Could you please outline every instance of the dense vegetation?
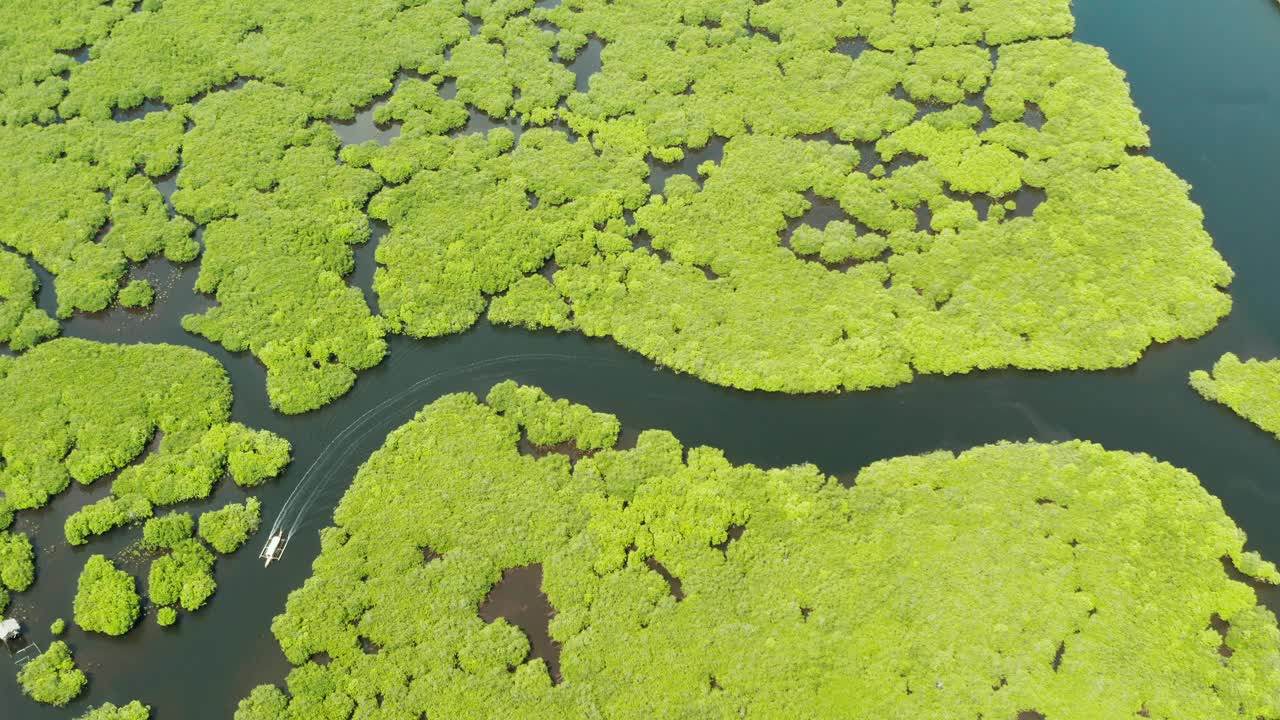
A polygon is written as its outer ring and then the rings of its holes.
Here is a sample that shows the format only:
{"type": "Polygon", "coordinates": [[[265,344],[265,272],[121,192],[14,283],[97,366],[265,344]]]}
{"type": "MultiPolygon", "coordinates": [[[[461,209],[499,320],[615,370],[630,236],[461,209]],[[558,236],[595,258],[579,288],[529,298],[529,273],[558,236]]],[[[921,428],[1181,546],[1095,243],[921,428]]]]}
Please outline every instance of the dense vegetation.
{"type": "Polygon", "coordinates": [[[163,516],[154,517],[146,521],[143,530],[143,547],[150,550],[170,550],[182,541],[191,537],[193,533],[195,525],[191,515],[187,513],[174,512],[163,516]]]}
{"type": "Polygon", "coordinates": [[[85,507],[70,515],[64,523],[64,530],[68,543],[75,545],[85,544],[91,536],[104,533],[112,529],[145,519],[152,514],[152,505],[146,498],[139,495],[130,494],[119,497],[108,497],[85,507]]]}
{"type": "Polygon", "coordinates": [[[106,703],[99,707],[92,709],[77,719],[80,720],[148,720],[150,716],[150,707],[146,706],[135,700],[124,706],[118,707],[111,703],[106,703]]]}
{"type": "MultiPolygon", "coordinates": [[[[56,277],[59,318],[78,310],[99,311],[112,304],[131,265],[161,254],[178,263],[194,259],[200,248],[193,239],[194,224],[185,217],[172,215],[154,181],[177,167],[186,121],[181,113],[159,113],[131,122],[77,118],[49,126],[17,121],[11,113],[0,127],[0,156],[5,158],[0,186],[0,243],[32,258],[56,277]]],[[[76,42],[76,32],[68,27],[33,28],[28,25],[34,17],[57,22],[47,11],[31,12],[32,2],[5,3],[1,25],[21,33],[38,32],[18,42],[30,48],[32,41],[50,56],[58,43],[76,42]],[[15,21],[14,13],[26,16],[15,21]]],[[[15,47],[7,43],[0,64],[0,85],[32,69],[13,65],[15,47]]],[[[40,334],[50,334],[51,319],[34,315],[27,323],[39,323],[40,334]]],[[[82,1],[65,5],[76,10],[94,3],[82,1]]],[[[11,94],[4,94],[0,106],[13,99],[11,94]]]]}
{"type": "Polygon", "coordinates": [[[191,112],[194,125],[185,142],[182,169],[173,199],[175,208],[209,225],[204,237],[206,250],[196,288],[216,295],[221,305],[202,315],[184,318],[184,327],[235,350],[249,349],[267,365],[267,387],[273,406],[285,413],[311,410],[346,392],[354,384],[354,371],[376,365],[386,352],[382,322],[373,317],[360,291],[341,280],[354,267],[350,245],[367,241],[370,229],[362,208],[379,183],[374,173],[335,163],[339,139],[329,125],[309,123],[306,98],[296,91],[252,81],[239,91],[214,93],[191,112]]]}
{"type": "Polygon", "coordinates": [[[1243,362],[1233,353],[1226,353],[1213,367],[1212,374],[1202,370],[1194,371],[1190,377],[1190,383],[1205,399],[1221,403],[1264,430],[1280,438],[1280,360],[1264,361],[1253,359],[1243,362]]]}
{"type": "Polygon", "coordinates": [[[11,350],[21,351],[58,334],[59,330],[57,322],[36,306],[36,296],[39,286],[38,279],[23,257],[11,252],[0,250],[0,342],[7,342],[11,350]]]}
{"type": "Polygon", "coordinates": [[[249,498],[244,504],[230,504],[219,510],[207,512],[201,515],[199,523],[199,536],[211,547],[219,553],[228,554],[234,552],[247,541],[250,536],[258,530],[261,520],[261,503],[255,498],[249,498]]]}
{"type": "MultiPolygon", "coordinates": [[[[213,572],[215,557],[200,541],[192,537],[195,523],[188,513],[172,513],[148,520],[143,530],[143,547],[161,553],[151,564],[148,580],[148,597],[158,607],[157,622],[164,627],[176,623],[178,606],[189,612],[201,608],[217,589],[213,572]]],[[[237,517],[245,512],[244,506],[230,505],[225,509],[204,514],[201,520],[201,532],[206,517],[237,517]]]]}
{"type": "Polygon", "coordinates": [[[175,545],[169,554],[155,560],[151,566],[148,582],[148,595],[151,601],[158,606],[171,606],[176,610],[179,606],[190,613],[197,610],[205,604],[215,591],[216,583],[213,575],[214,555],[197,540],[189,539],[175,545]]]}
{"type": "Polygon", "coordinates": [[[133,280],[118,293],[118,300],[121,305],[128,308],[146,308],[152,305],[155,295],[153,287],[146,280],[133,280]]]}
{"type": "Polygon", "coordinates": [[[8,507],[19,510],[41,507],[74,480],[84,485],[115,472],[111,496],[75,513],[66,522],[68,540],[77,544],[90,536],[150,515],[152,507],[206,497],[226,472],[241,486],[253,486],[278,473],[289,460],[289,443],[277,436],[229,422],[231,391],[224,369],[209,356],[188,348],[158,345],[115,345],[65,338],[45,343],[18,358],[0,358],[0,437],[5,463],[0,470],[0,489],[8,507]],[[149,444],[158,438],[158,449],[143,455],[149,444]]]}
{"type": "Polygon", "coordinates": [[[732,464],[713,447],[684,448],[669,432],[646,430],[631,449],[615,449],[617,419],[504,382],[482,403],[469,393],[442,397],[393,434],[362,468],[337,509],[308,582],[291,596],[272,629],[292,664],[287,692],[261,686],[240,704],[237,720],[369,717],[651,718],[656,717],[1015,717],[1026,712],[1048,717],[1252,718],[1280,716],[1280,630],[1251,587],[1227,570],[1267,583],[1280,582],[1275,566],[1244,548],[1245,537],[1191,474],[1139,454],[1107,451],[1086,442],[1006,444],[887,460],[868,467],[847,488],[809,464],[771,471],[732,464]],[[553,615],[547,628],[559,651],[530,647],[530,628],[481,615],[478,608],[509,570],[537,564],[553,615]]]}
{"type": "Polygon", "coordinates": [[[88,680],[81,670],[76,666],[69,647],[62,641],[54,641],[43,654],[24,665],[18,673],[18,681],[26,694],[36,701],[61,707],[78,697],[88,680]]]}
{"type": "Polygon", "coordinates": [[[35,575],[34,554],[29,537],[25,534],[0,531],[0,615],[8,605],[8,591],[23,592],[32,584],[35,575]]]}
{"type": "MultiPolygon", "coordinates": [[[[136,3],[78,0],[51,8],[32,0],[0,6],[0,148],[9,181],[0,185],[0,244],[32,258],[55,274],[60,314],[147,302],[147,285],[123,282],[131,266],[157,254],[186,262],[204,248],[197,288],[216,297],[217,307],[184,319],[185,328],[264,362],[271,404],[286,414],[312,410],[342,394],[387,352],[386,332],[428,337],[464,331],[488,311],[491,321],[608,337],[664,365],[733,387],[794,392],[866,388],[908,382],[915,372],[948,373],[1007,366],[1055,370],[1129,365],[1151,342],[1203,335],[1229,310],[1230,270],[1214,250],[1183,182],[1142,151],[1149,139],[1122,76],[1102,51],[1069,40],[1074,24],[1068,0],[863,0],[838,4],[825,0],[467,0],[290,3],[282,0],[172,0],[136,3]],[[352,248],[372,237],[370,217],[388,226],[376,252],[378,313],[346,279],[354,269],[352,248]],[[367,109],[395,138],[344,146],[331,124],[367,109]],[[170,204],[157,187],[176,172],[170,204]]],[[[14,254],[0,328],[19,348],[57,331],[29,301],[33,284],[14,254]]]]}
{"type": "Polygon", "coordinates": [[[91,555],[80,575],[74,603],[75,622],[83,630],[117,636],[127,633],[136,623],[140,613],[140,598],[137,593],[135,579],[126,571],[116,569],[112,561],[101,555],[91,555]]]}

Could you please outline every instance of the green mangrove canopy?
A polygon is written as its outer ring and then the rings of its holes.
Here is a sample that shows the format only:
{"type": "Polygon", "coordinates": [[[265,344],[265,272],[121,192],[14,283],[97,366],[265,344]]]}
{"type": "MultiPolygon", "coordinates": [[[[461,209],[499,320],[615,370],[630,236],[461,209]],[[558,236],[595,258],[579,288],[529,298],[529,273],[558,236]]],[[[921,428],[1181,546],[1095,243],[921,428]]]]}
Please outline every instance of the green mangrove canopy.
{"type": "Polygon", "coordinates": [[[1280,360],[1262,361],[1253,358],[1244,363],[1233,353],[1227,353],[1212,367],[1212,374],[1202,370],[1191,372],[1190,384],[1205,399],[1221,403],[1264,430],[1280,438],[1280,360]]]}
{"type": "Polygon", "coordinates": [[[394,433],[361,469],[337,509],[310,577],[272,628],[292,664],[286,691],[262,685],[240,704],[237,720],[370,717],[670,718],[808,718],[1013,717],[1035,711],[1046,717],[1254,718],[1280,716],[1280,637],[1273,614],[1260,605],[1252,584],[1280,582],[1276,567],[1244,549],[1245,537],[1191,474],[1140,454],[1108,451],[1087,442],[1002,444],[881,461],[861,471],[849,488],[810,465],[770,470],[731,463],[714,447],[685,448],[667,431],[647,430],[628,449],[617,448],[618,420],[507,381],[481,402],[470,393],[443,396],[394,433]],[[533,566],[552,618],[510,617],[489,607],[488,596],[515,574],[533,566]]]}
{"type": "Polygon", "coordinates": [[[1150,343],[1201,336],[1228,312],[1231,271],[1214,249],[1184,183],[1143,151],[1150,141],[1121,73],[1101,49],[1074,42],[1070,0],[466,0],[311,0],[148,0],[144,2],[11,0],[0,5],[0,159],[0,340],[22,349],[56,333],[56,322],[33,305],[35,280],[20,253],[54,275],[59,314],[149,304],[147,286],[128,280],[132,267],[158,255],[183,263],[203,252],[196,290],[214,296],[214,308],[184,318],[184,328],[265,363],[270,402],[285,414],[312,410],[340,396],[387,353],[386,333],[428,337],[462,332],[480,320],[607,337],[666,366],[726,386],[789,392],[856,390],[908,382],[915,373],[956,373],[985,368],[1094,369],[1133,364],[1150,343]],[[379,235],[371,299],[350,284],[355,247],[368,241],[379,235]],[[357,120],[395,129],[394,138],[344,144],[335,124],[357,120]]]}
{"type": "Polygon", "coordinates": [[[17,679],[24,692],[35,701],[61,707],[78,697],[87,683],[87,679],[84,674],[75,664],[71,651],[64,641],[59,640],[53,642],[44,653],[22,666],[18,673],[17,679]]]}

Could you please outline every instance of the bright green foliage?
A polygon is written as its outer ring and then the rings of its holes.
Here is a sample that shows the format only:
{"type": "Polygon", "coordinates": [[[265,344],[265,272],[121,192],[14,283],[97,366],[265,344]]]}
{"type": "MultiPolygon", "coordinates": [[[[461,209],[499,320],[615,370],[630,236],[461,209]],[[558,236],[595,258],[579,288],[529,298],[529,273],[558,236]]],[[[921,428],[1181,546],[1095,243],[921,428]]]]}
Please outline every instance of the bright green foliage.
{"type": "Polygon", "coordinates": [[[65,537],[71,545],[84,545],[91,536],[101,534],[113,529],[150,518],[152,513],[152,504],[144,497],[134,494],[110,496],[85,507],[68,516],[64,524],[65,537]]]}
{"type": "Polygon", "coordinates": [[[1190,374],[1190,383],[1204,398],[1224,404],[1241,416],[1268,432],[1280,437],[1280,360],[1264,361],[1253,359],[1243,362],[1234,354],[1228,352],[1213,366],[1212,373],[1197,370],[1190,374]]]}
{"type": "Polygon", "coordinates": [[[99,707],[90,710],[76,720],[150,720],[150,706],[146,706],[135,700],[124,706],[118,707],[108,702],[99,707]]]}
{"type": "Polygon", "coordinates": [[[175,624],[178,616],[175,608],[171,607],[162,607],[157,610],[157,624],[167,627],[175,624]]]}
{"type": "MultiPolygon", "coordinates": [[[[493,293],[491,321],[606,336],[671,367],[732,387],[796,392],[870,388],[909,381],[915,372],[963,373],[975,368],[1097,369],[1131,364],[1151,342],[1200,336],[1228,312],[1231,272],[1214,250],[1184,184],[1156,161],[1129,155],[1149,142],[1121,74],[1098,49],[1055,38],[1073,29],[1068,2],[1033,0],[1015,3],[885,3],[765,2],[692,3],[586,0],[532,13],[558,27],[558,55],[571,58],[591,36],[604,41],[603,68],[559,116],[591,143],[558,141],[559,130],[526,130],[515,147],[503,128],[477,136],[447,137],[446,106],[438,103],[387,147],[362,146],[343,156],[397,184],[374,197],[369,212],[393,228],[379,250],[375,288],[392,329],[419,337],[457,332],[473,324],[493,293]],[[678,174],[637,210],[630,189],[646,172],[624,159],[674,160],[718,137],[728,138],[723,161],[701,164],[698,179],[678,174]],[[550,235],[541,220],[567,198],[580,205],[612,186],[623,207],[602,205],[593,225],[558,218],[550,235]],[[558,176],[578,179],[608,167],[601,179],[553,192],[537,185],[537,169],[567,167],[558,176]],[[819,228],[803,220],[814,199],[840,208],[848,218],[819,228]],[[867,37],[871,45],[854,59],[834,48],[839,39],[867,37]],[[1023,121],[1031,105],[1045,114],[1043,128],[1023,121]],[[550,281],[536,273],[551,259],[559,266],[550,281]],[[894,93],[899,86],[929,114],[894,93]],[[634,226],[621,220],[626,209],[636,209],[634,226]],[[982,124],[986,104],[996,126],[982,124]],[[1036,192],[1048,199],[1031,213],[1036,192]]],[[[507,105],[505,80],[498,78],[465,99],[496,115],[507,105]]],[[[531,111],[521,116],[535,125],[550,116],[531,111]]]]}
{"type": "Polygon", "coordinates": [[[283,717],[287,717],[289,702],[288,698],[275,686],[263,685],[254,688],[250,695],[239,702],[235,715],[235,720],[278,720],[283,717]]]}
{"type": "MultiPolygon", "coordinates": [[[[560,133],[545,128],[527,131],[513,150],[513,134],[501,128],[486,135],[470,135],[457,139],[439,138],[421,150],[414,176],[406,184],[384,190],[370,204],[370,215],[387,222],[392,231],[377,248],[377,260],[387,267],[376,272],[374,283],[383,313],[396,330],[420,337],[454,333],[470,327],[486,307],[485,295],[504,291],[523,276],[540,269],[554,253],[568,262],[573,254],[588,256],[615,240],[630,248],[623,234],[623,210],[638,208],[648,196],[645,163],[617,152],[598,153],[585,141],[570,142],[560,133]],[[537,207],[530,207],[529,195],[539,198],[537,207]]],[[[375,158],[370,165],[393,180],[401,174],[399,166],[385,167],[375,158]]],[[[395,158],[396,143],[388,151],[395,158]]]]}
{"type": "Polygon", "coordinates": [[[241,0],[168,0],[144,3],[140,12],[129,15],[112,29],[110,38],[94,46],[94,59],[72,72],[68,93],[59,108],[64,116],[106,117],[113,106],[134,107],[144,98],[157,98],[174,105],[241,76],[261,77],[270,82],[299,89],[299,103],[307,113],[350,117],[353,110],[390,89],[390,77],[400,68],[442,63],[444,49],[471,35],[458,2],[404,2],[400,0],[374,0],[356,5],[336,0],[326,0],[301,6],[287,0],[248,3],[241,0]]]}
{"type": "Polygon", "coordinates": [[[487,407],[470,394],[446,395],[394,433],[361,469],[325,531],[313,575],[290,599],[272,629],[292,664],[287,696],[271,686],[257,688],[239,707],[237,720],[369,717],[651,718],[655,717],[1012,718],[1033,710],[1046,717],[1253,718],[1280,715],[1280,631],[1249,585],[1232,579],[1222,562],[1263,582],[1280,582],[1275,566],[1244,550],[1245,536],[1191,474],[1139,454],[1106,451],[1090,442],[1005,444],[882,461],[863,470],[849,488],[807,464],[773,471],[732,464],[715,448],[686,449],[666,431],[644,431],[633,449],[538,456],[522,453],[521,434],[554,427],[562,438],[598,423],[586,408],[550,400],[538,390],[502,384],[487,407]],[[501,618],[486,624],[477,609],[507,569],[540,563],[563,680],[555,685],[522,629],[501,618]],[[1223,635],[1212,628],[1215,615],[1230,625],[1223,635]],[[677,594],[658,568],[681,584],[677,594]]]}
{"type": "Polygon", "coordinates": [[[151,515],[145,504],[162,505],[207,496],[226,468],[243,484],[254,484],[279,472],[289,460],[288,444],[282,439],[229,422],[231,391],[224,369],[209,356],[188,348],[158,345],[115,345],[65,338],[42,344],[4,366],[0,386],[0,445],[4,446],[5,463],[0,472],[0,489],[9,508],[24,509],[40,507],[66,488],[72,478],[84,485],[119,469],[112,497],[83,509],[67,521],[68,538],[77,544],[89,535],[151,515]],[[141,454],[157,432],[163,434],[157,451],[126,467],[141,454]]]}
{"type": "Polygon", "coordinates": [[[56,276],[59,318],[69,316],[74,310],[101,311],[114,300],[129,263],[138,263],[163,252],[172,261],[192,260],[199,249],[191,237],[194,227],[187,218],[171,218],[162,197],[151,180],[176,168],[186,117],[180,112],[162,112],[128,123],[75,121],[49,126],[0,126],[0,156],[5,158],[0,186],[0,243],[31,257],[56,276]],[[111,226],[99,240],[95,238],[110,220],[111,226]]]}
{"type": "Polygon", "coordinates": [[[489,307],[488,319],[497,324],[523,325],[530,328],[552,328],[558,330],[567,330],[573,328],[570,309],[554,286],[543,275],[532,275],[516,281],[504,295],[494,298],[489,307]]]}
{"type": "Polygon", "coordinates": [[[249,498],[244,504],[230,504],[219,510],[207,512],[201,515],[199,523],[199,536],[211,547],[219,553],[228,554],[238,549],[259,527],[261,520],[261,502],[255,498],[249,498]]]}
{"type": "MultiPolygon", "coordinates": [[[[127,13],[122,2],[74,0],[55,10],[16,0],[0,12],[0,240],[56,274],[60,315],[108,306],[132,264],[159,253],[179,262],[196,257],[192,221],[206,226],[198,290],[216,296],[216,308],[184,319],[184,327],[234,351],[248,350],[266,365],[269,400],[282,413],[308,412],[341,395],[387,352],[386,331],[426,337],[462,332],[488,311],[493,322],[606,336],[669,367],[727,386],[792,392],[852,390],[906,383],[917,373],[954,373],[986,368],[1095,369],[1132,364],[1151,343],[1203,335],[1229,310],[1230,270],[1214,250],[1184,184],[1154,159],[1133,156],[1149,142],[1122,75],[1102,50],[1073,42],[1070,0],[567,0],[550,7],[532,0],[312,0],[148,0],[127,13]],[[346,279],[353,269],[352,247],[370,239],[369,216],[391,227],[376,252],[379,318],[346,279]],[[341,146],[327,119],[348,119],[378,99],[374,120],[401,126],[395,140],[341,146]],[[654,168],[723,141],[725,156],[673,177],[653,197],[645,179],[654,168]],[[181,157],[172,214],[152,181],[175,167],[181,157]],[[840,208],[844,217],[822,227],[803,218],[814,201],[840,208]],[[148,101],[169,105],[138,120],[114,123],[111,113],[148,101]],[[586,78],[565,65],[598,50],[601,68],[586,78]],[[90,44],[82,65],[67,55],[90,44]]],[[[53,321],[36,313],[15,341],[30,344],[54,331],[53,321]]],[[[26,316],[26,290],[6,297],[26,316]]]]}
{"type": "Polygon", "coordinates": [[[121,290],[118,296],[118,300],[121,305],[128,308],[146,308],[151,306],[155,297],[154,288],[145,280],[134,280],[121,290]]]}
{"type": "Polygon", "coordinates": [[[157,559],[152,563],[148,580],[148,596],[153,603],[159,606],[179,605],[190,613],[202,607],[217,587],[212,572],[215,560],[214,555],[197,540],[193,538],[177,542],[169,554],[157,559]]]}
{"type": "Polygon", "coordinates": [[[136,591],[135,579],[127,572],[116,569],[112,561],[101,555],[93,555],[88,560],[79,578],[77,591],[74,601],[74,615],[76,624],[84,630],[119,636],[129,631],[136,623],[140,613],[140,599],[136,591]]]}
{"type": "Polygon", "coordinates": [[[61,618],[57,618],[51,623],[50,632],[53,636],[60,636],[65,632],[66,626],[65,620],[61,618]]]}
{"type": "Polygon", "coordinates": [[[195,524],[190,514],[174,512],[167,515],[149,519],[146,523],[143,530],[143,546],[148,549],[159,550],[172,549],[182,541],[192,537],[195,524]]]}
{"type": "Polygon", "coordinates": [[[974,45],[927,47],[918,53],[906,71],[902,86],[915,101],[935,101],[947,104],[957,104],[969,94],[978,92],[986,88],[992,69],[991,57],[985,49],[974,45]]]}
{"type": "Polygon", "coordinates": [[[87,683],[87,679],[83,673],[75,664],[74,659],[68,646],[63,641],[54,641],[43,654],[24,665],[18,673],[18,680],[25,694],[38,702],[61,707],[78,697],[87,683]]]}
{"type": "Polygon", "coordinates": [[[29,537],[25,534],[20,533],[0,532],[0,589],[6,588],[16,592],[22,592],[29,588],[34,580],[35,571],[33,550],[29,537]]]}
{"type": "Polygon", "coordinates": [[[11,252],[0,250],[0,342],[7,342],[13,351],[22,351],[59,333],[58,323],[36,306],[35,298],[39,285],[38,279],[23,257],[11,252]]]}
{"type": "Polygon", "coordinates": [[[540,388],[519,385],[513,381],[508,380],[493,387],[484,401],[496,411],[520,424],[532,444],[545,447],[567,442],[582,450],[597,450],[615,445],[621,427],[613,415],[591,411],[589,407],[570,403],[565,399],[553,400],[540,388]]]}
{"type": "MultiPolygon", "coordinates": [[[[231,391],[224,369],[213,359],[192,349],[159,345],[115,345],[65,338],[42,344],[22,356],[0,360],[0,439],[5,461],[0,471],[0,529],[12,523],[13,511],[41,507],[75,480],[85,484],[117,471],[111,495],[68,516],[63,529],[70,544],[83,545],[91,536],[152,517],[153,508],[206,497],[225,474],[244,487],[253,487],[278,474],[290,460],[290,445],[282,437],[229,422],[231,391]],[[144,454],[150,442],[158,438],[158,449],[144,454]]],[[[142,531],[144,548],[172,553],[156,560],[151,572],[152,600],[159,605],[179,604],[190,611],[202,606],[214,591],[213,555],[191,536],[195,525],[189,515],[177,514],[149,520],[142,531]]],[[[100,563],[90,560],[77,601],[76,620],[83,628],[116,634],[126,632],[137,618],[137,596],[128,574],[106,572],[100,563]],[[123,583],[122,577],[130,582],[129,593],[115,592],[123,583]]],[[[8,590],[24,591],[35,575],[31,547],[26,536],[0,531],[0,611],[8,602],[8,590]]]]}
{"type": "Polygon", "coordinates": [[[116,495],[141,494],[157,505],[167,505],[189,500],[207,497],[226,471],[240,487],[255,486],[278,474],[290,460],[290,447],[286,440],[267,432],[253,430],[237,423],[223,423],[211,427],[196,444],[177,454],[148,456],[143,462],[124,469],[113,484],[113,491],[116,495]]]}
{"type": "Polygon", "coordinates": [[[235,423],[225,426],[226,432],[224,436],[227,470],[236,484],[243,488],[255,487],[278,475],[291,460],[291,447],[286,439],[264,430],[253,430],[242,425],[235,423]]]}
{"type": "Polygon", "coordinates": [[[268,366],[268,390],[273,406],[287,414],[315,409],[346,392],[355,381],[354,371],[376,365],[386,352],[383,325],[372,316],[359,289],[348,287],[341,278],[353,269],[351,245],[366,242],[371,231],[361,208],[380,182],[372,172],[334,164],[339,138],[326,124],[309,124],[302,97],[293,91],[255,82],[238,91],[214,93],[191,112],[195,124],[184,145],[184,164],[173,200],[178,210],[210,224],[205,235],[206,251],[196,289],[216,295],[221,305],[202,315],[183,318],[184,327],[236,351],[249,349],[268,366]]]}
{"type": "MultiPolygon", "coordinates": [[[[1117,167],[1044,179],[1049,199],[1029,218],[980,222],[970,205],[943,194],[944,185],[1006,193],[1018,186],[1021,160],[996,146],[976,165],[972,129],[941,131],[922,121],[881,142],[883,152],[921,152],[932,142],[938,159],[913,164],[879,181],[840,171],[854,161],[838,145],[760,137],[734,138],[700,191],[691,183],[667,183],[667,197],[637,211],[637,222],[675,262],[665,262],[641,249],[557,271],[554,284],[571,305],[575,326],[590,335],[606,335],[674,367],[726,385],[792,392],[891,385],[911,379],[912,370],[949,373],[1008,365],[1049,369],[1100,368],[1133,363],[1153,338],[1160,341],[1207,332],[1229,308],[1229,298],[1215,289],[1232,276],[1200,228],[1201,212],[1186,200],[1185,186],[1154,160],[1124,156],[1117,167]],[[820,238],[800,228],[797,255],[775,247],[786,221],[809,208],[804,191],[834,199],[875,232],[856,237],[841,225],[820,238]],[[800,256],[819,252],[828,264],[873,255],[889,247],[889,260],[858,262],[837,272],[800,256]],[[918,232],[913,205],[924,202],[930,210],[935,233],[918,232]],[[710,268],[718,277],[709,281],[697,267],[710,268]],[[1166,303],[1151,300],[1171,292],[1166,303]]],[[[519,310],[505,306],[504,317],[519,317],[519,310]]]]}
{"type": "Polygon", "coordinates": [[[50,3],[39,0],[12,0],[0,6],[0,123],[18,124],[37,120],[44,123],[52,122],[58,117],[54,109],[66,91],[67,81],[61,76],[76,64],[70,53],[103,37],[116,21],[131,10],[129,3],[104,0],[69,0],[65,2],[50,3]]]}

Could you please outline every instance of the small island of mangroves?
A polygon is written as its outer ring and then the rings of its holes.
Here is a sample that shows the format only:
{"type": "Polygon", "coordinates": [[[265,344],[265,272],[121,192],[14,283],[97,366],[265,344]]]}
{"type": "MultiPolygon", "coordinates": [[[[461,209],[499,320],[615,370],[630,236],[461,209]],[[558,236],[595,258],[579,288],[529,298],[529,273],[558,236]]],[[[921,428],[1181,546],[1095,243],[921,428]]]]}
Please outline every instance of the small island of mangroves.
{"type": "Polygon", "coordinates": [[[1211,371],[1197,370],[1190,375],[1190,384],[1205,399],[1223,404],[1239,415],[1263,430],[1280,438],[1280,360],[1267,360],[1251,359],[1243,361],[1233,353],[1227,353],[1215,363],[1211,371]]]}
{"type": "Polygon", "coordinates": [[[285,414],[313,410],[344,394],[388,353],[387,334],[434,337],[464,332],[485,315],[494,323],[606,337],[664,366],[735,388],[796,393],[869,389],[909,382],[916,373],[960,373],[987,368],[1100,369],[1133,364],[1151,343],[1203,336],[1229,311],[1231,270],[1215,250],[1184,182],[1145,152],[1150,139],[1122,75],[1103,50],[1073,41],[1069,0],[549,0],[314,0],[303,5],[279,0],[11,0],[0,7],[0,245],[0,340],[22,349],[57,333],[58,322],[33,304],[38,283],[20,253],[52,275],[59,319],[112,306],[147,307],[155,290],[132,274],[147,262],[200,263],[196,287],[211,303],[181,322],[186,330],[262,360],[271,404],[285,414]],[[352,285],[354,247],[377,242],[371,297],[352,285]],[[378,129],[374,140],[347,140],[352,123],[378,129]]]}
{"type": "Polygon", "coordinates": [[[484,401],[466,393],[443,396],[393,433],[361,468],[335,513],[310,577],[271,627],[294,667],[284,687],[262,685],[240,704],[236,720],[455,717],[581,718],[786,718],[1029,717],[1274,718],[1280,715],[1280,632],[1252,586],[1280,581],[1275,566],[1244,548],[1245,536],[1192,474],[1138,453],[1111,452],[1088,442],[1008,443],[876,462],[845,486],[810,464],[771,470],[731,463],[714,447],[685,448],[670,432],[648,429],[621,448],[617,418],[509,381],[495,386],[484,401]],[[504,612],[495,598],[506,584],[529,582],[547,612],[504,612]]]}

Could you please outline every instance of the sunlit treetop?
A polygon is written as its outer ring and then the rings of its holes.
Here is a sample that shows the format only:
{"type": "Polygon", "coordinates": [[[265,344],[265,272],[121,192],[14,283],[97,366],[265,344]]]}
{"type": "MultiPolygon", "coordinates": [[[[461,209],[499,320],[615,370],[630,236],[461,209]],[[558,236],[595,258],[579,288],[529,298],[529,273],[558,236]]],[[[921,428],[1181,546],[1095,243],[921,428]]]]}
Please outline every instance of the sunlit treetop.
{"type": "Polygon", "coordinates": [[[26,534],[0,531],[0,615],[7,608],[10,592],[22,592],[29,588],[35,577],[34,551],[30,539],[26,534]]]}
{"type": "Polygon", "coordinates": [[[1212,367],[1212,373],[1201,370],[1194,371],[1190,377],[1191,386],[1206,399],[1224,404],[1239,415],[1266,431],[1280,437],[1280,360],[1265,361],[1254,359],[1243,362],[1233,353],[1227,353],[1212,367]]]}
{"type": "Polygon", "coordinates": [[[18,672],[18,681],[24,693],[37,702],[62,707],[81,695],[87,682],[86,676],[76,665],[70,649],[65,642],[59,640],[51,643],[44,653],[24,664],[18,672]]]}
{"type": "Polygon", "coordinates": [[[112,561],[101,555],[93,555],[87,561],[79,577],[78,587],[74,602],[75,622],[82,630],[116,636],[125,634],[134,626],[140,614],[140,599],[136,589],[136,580],[127,572],[116,568],[112,561]]]}
{"type": "Polygon", "coordinates": [[[1275,566],[1244,548],[1245,536],[1191,474],[1137,453],[1109,452],[1088,442],[1007,444],[882,461],[864,469],[848,488],[809,464],[771,471],[732,463],[714,447],[687,448],[665,431],[645,431],[626,449],[612,447],[617,419],[509,382],[492,390],[487,406],[471,394],[446,395],[393,434],[362,468],[337,509],[308,582],[291,596],[272,629],[294,668],[284,690],[262,685],[240,704],[237,720],[366,716],[571,718],[732,717],[1013,717],[1028,711],[1047,717],[1267,718],[1280,716],[1280,636],[1273,613],[1259,605],[1254,585],[1280,582],[1275,566]],[[550,609],[550,644],[540,641],[541,613],[509,615],[510,607],[487,601],[523,569],[535,572],[550,609]]]}
{"type": "Polygon", "coordinates": [[[122,706],[117,706],[109,702],[88,711],[76,720],[148,720],[150,716],[150,707],[142,704],[136,700],[122,706]]]}

